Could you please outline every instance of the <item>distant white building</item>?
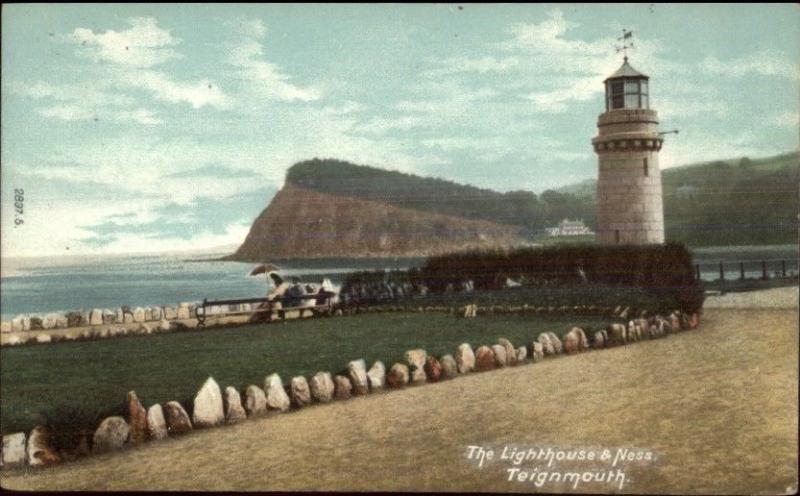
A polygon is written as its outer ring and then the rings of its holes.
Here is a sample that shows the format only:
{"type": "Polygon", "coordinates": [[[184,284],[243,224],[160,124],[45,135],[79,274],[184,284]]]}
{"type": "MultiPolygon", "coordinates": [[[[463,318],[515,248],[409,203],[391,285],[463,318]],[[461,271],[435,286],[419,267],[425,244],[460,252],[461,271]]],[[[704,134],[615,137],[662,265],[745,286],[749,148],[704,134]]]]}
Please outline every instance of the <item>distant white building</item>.
{"type": "Polygon", "coordinates": [[[582,219],[574,220],[564,219],[555,227],[546,228],[546,231],[549,236],[568,236],[591,235],[595,234],[590,228],[585,225],[582,219]]]}

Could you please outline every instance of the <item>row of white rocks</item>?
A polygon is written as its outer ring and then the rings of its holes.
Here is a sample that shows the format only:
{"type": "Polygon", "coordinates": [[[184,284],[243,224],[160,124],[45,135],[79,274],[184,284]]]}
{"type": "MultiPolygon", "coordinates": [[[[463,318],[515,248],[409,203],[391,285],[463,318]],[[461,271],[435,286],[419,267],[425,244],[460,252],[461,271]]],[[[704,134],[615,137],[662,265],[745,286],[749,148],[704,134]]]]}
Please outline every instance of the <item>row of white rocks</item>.
{"type": "Polygon", "coordinates": [[[118,326],[88,327],[79,332],[62,334],[34,333],[27,337],[18,334],[14,334],[2,340],[2,346],[12,346],[33,343],[44,343],[87,340],[101,339],[131,335],[145,335],[173,331],[178,329],[197,328],[195,326],[176,321],[162,320],[158,322],[148,322],[137,324],[125,324],[118,326]]]}
{"type": "MultiPolygon", "coordinates": [[[[74,327],[152,322],[164,320],[184,320],[196,317],[196,308],[201,304],[196,302],[182,302],[177,307],[165,306],[137,307],[132,309],[125,307],[114,310],[97,308],[87,312],[50,313],[43,315],[18,315],[11,320],[0,323],[0,332],[4,333],[67,328],[74,327]]],[[[383,305],[351,309],[349,313],[365,313],[393,311],[447,312],[470,317],[486,314],[505,313],[544,313],[565,312],[612,315],[625,319],[631,311],[630,307],[603,307],[579,305],[572,307],[565,306],[557,307],[539,307],[526,305],[518,306],[496,305],[479,308],[474,304],[459,308],[440,306],[433,306],[413,308],[383,305]]],[[[252,310],[252,305],[246,303],[237,305],[227,305],[224,310],[246,312],[252,310]]],[[[223,307],[209,307],[206,311],[209,316],[222,312],[223,307]]]]}
{"type": "MultiPolygon", "coordinates": [[[[79,333],[57,333],[35,332],[26,337],[23,333],[16,332],[0,340],[0,346],[12,346],[25,344],[110,338],[128,335],[141,335],[197,327],[197,323],[190,319],[196,316],[197,303],[180,303],[177,308],[160,307],[137,308],[130,311],[126,307],[113,311],[106,309],[96,309],[89,313],[71,312],[64,314],[48,314],[44,318],[37,316],[19,316],[11,322],[3,322],[3,333],[21,330],[56,329],[63,328],[65,318],[67,327],[88,326],[79,333]]],[[[398,311],[433,312],[448,312],[457,316],[473,318],[479,315],[512,314],[565,313],[606,315],[616,318],[626,319],[637,312],[630,307],[619,306],[615,308],[590,305],[551,307],[496,305],[479,308],[475,303],[461,307],[425,307],[411,308],[381,305],[371,307],[346,309],[346,314],[398,311]]],[[[253,309],[250,304],[206,307],[206,315],[211,316],[227,311],[247,312],[253,309]]],[[[309,314],[286,315],[286,319],[314,316],[309,314]]],[[[637,313],[643,318],[649,315],[645,309],[637,313]]],[[[210,321],[209,326],[215,325],[215,321],[210,321]]],[[[343,314],[339,310],[335,315],[343,314]]]]}
{"type": "Polygon", "coordinates": [[[33,330],[41,330],[112,324],[143,323],[164,320],[189,319],[195,317],[195,310],[200,303],[184,302],[175,307],[167,306],[137,307],[132,309],[127,307],[118,308],[114,310],[96,308],[90,311],[61,312],[49,313],[44,315],[36,314],[30,315],[26,314],[16,316],[10,321],[0,323],[0,333],[21,332],[33,330]]]}
{"type": "Polygon", "coordinates": [[[46,466],[92,453],[103,453],[191,432],[195,429],[235,423],[251,418],[305,407],[315,403],[327,403],[383,390],[404,388],[408,385],[436,382],[475,371],[480,372],[531,362],[538,362],[550,356],[572,354],[666,336],[672,332],[696,328],[699,323],[699,316],[675,312],[667,317],[656,316],[630,320],[627,325],[618,323],[612,324],[588,337],[582,328],[574,327],[560,339],[554,332],[542,332],[530,345],[516,347],[507,339],[501,337],[495,345],[474,347],[467,343],[460,344],[453,355],[447,354],[437,358],[420,349],[408,350],[404,356],[404,361],[393,364],[388,371],[382,361],[375,361],[368,370],[363,359],[348,362],[346,372],[334,375],[329,372],[319,372],[308,380],[303,376],[294,376],[286,386],[277,373],[265,377],[263,389],[256,385],[249,385],[242,396],[233,386],[223,389],[209,376],[194,398],[191,418],[179,402],[173,401],[144,408],[133,390],[127,394],[128,418],[113,416],[103,420],[94,432],[90,449],[88,439],[84,438],[77,449],[69,452],[52,447],[47,427],[37,425],[29,434],[19,433],[3,436],[0,466],[46,466]]]}

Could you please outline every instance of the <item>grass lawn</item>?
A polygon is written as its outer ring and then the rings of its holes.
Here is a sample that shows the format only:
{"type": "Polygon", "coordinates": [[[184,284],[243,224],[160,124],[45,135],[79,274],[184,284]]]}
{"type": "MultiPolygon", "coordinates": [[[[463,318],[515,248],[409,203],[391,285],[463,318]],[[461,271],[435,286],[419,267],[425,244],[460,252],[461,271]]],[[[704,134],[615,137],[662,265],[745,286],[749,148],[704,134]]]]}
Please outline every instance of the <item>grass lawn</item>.
{"type": "Polygon", "coordinates": [[[73,414],[75,424],[96,427],[99,417],[121,413],[128,390],[135,390],[145,406],[176,399],[191,408],[190,400],[208,376],[213,376],[222,387],[232,385],[243,391],[249,383],[263,387],[264,376],[277,371],[286,383],[295,375],[311,376],[320,370],[335,373],[343,369],[349,360],[363,358],[369,365],[378,358],[388,365],[400,360],[407,349],[422,348],[435,355],[453,353],[459,343],[467,342],[474,346],[496,343],[498,338],[505,337],[517,346],[531,343],[541,332],[552,331],[561,336],[574,325],[598,327],[607,323],[609,319],[587,316],[550,316],[508,315],[463,319],[436,313],[383,313],[318,319],[232,328],[211,328],[206,330],[146,336],[133,336],[86,342],[71,342],[3,348],[0,352],[2,383],[0,387],[0,422],[3,434],[27,430],[55,416],[61,425],[73,414]]]}

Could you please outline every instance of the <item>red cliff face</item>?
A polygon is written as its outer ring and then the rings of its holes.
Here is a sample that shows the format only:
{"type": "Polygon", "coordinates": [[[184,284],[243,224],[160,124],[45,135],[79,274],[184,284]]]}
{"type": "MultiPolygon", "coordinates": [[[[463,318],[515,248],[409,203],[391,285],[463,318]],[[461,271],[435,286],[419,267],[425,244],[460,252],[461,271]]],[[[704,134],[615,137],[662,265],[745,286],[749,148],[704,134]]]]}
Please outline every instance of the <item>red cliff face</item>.
{"type": "Polygon", "coordinates": [[[523,243],[519,227],[505,225],[395,207],[381,202],[331,195],[299,187],[287,182],[253,224],[247,237],[231,259],[245,261],[258,261],[295,258],[421,257],[478,247],[492,248],[506,247],[523,243]]]}

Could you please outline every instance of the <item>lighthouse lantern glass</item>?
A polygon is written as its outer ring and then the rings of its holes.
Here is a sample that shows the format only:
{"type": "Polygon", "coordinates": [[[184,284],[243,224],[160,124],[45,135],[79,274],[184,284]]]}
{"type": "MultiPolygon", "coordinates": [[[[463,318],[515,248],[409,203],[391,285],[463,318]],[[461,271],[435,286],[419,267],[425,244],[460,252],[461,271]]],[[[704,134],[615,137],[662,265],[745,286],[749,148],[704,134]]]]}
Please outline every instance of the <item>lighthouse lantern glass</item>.
{"type": "Polygon", "coordinates": [[[641,92],[641,108],[649,109],[649,99],[648,80],[644,79],[640,80],[641,92]]]}
{"type": "Polygon", "coordinates": [[[616,80],[608,81],[606,85],[606,100],[607,110],[629,108],[649,108],[648,87],[648,83],[646,79],[638,78],[621,78],[616,80]]]}
{"type": "Polygon", "coordinates": [[[607,84],[608,108],[613,109],[624,108],[624,82],[619,80],[617,81],[611,81],[607,84]]]}

